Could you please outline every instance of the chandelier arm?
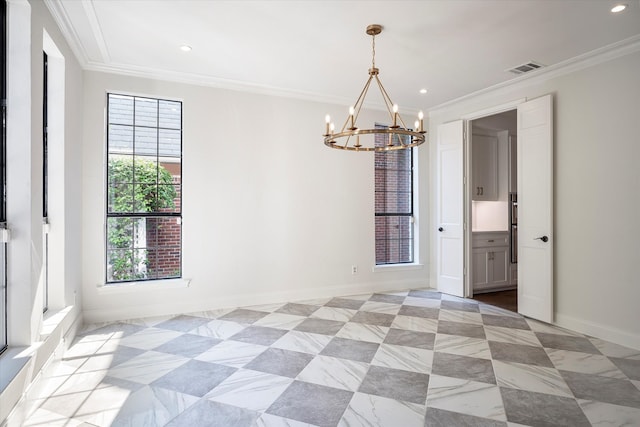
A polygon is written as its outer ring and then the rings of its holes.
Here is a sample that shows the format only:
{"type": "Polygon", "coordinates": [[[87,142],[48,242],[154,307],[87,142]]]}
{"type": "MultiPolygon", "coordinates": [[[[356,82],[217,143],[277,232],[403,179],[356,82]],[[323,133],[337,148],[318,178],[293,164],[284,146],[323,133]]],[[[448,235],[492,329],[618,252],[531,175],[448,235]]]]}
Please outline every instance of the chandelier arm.
{"type": "MultiPolygon", "coordinates": [[[[391,118],[393,121],[393,114],[389,108],[389,105],[393,105],[393,103],[390,98],[390,97],[386,91],[379,78],[376,75],[376,79],[383,97],[383,98],[387,104],[387,110],[388,108],[390,115],[391,113],[391,118]]],[[[407,127],[399,113],[398,112],[397,117],[401,123],[403,128],[407,129],[407,127]]]]}
{"type": "MultiPolygon", "coordinates": [[[[370,75],[354,105],[354,123],[357,122],[357,117],[358,117],[361,106],[362,103],[370,85],[373,76],[370,75]]],[[[350,121],[350,115],[348,115],[346,120],[340,132],[344,132],[347,126],[350,121]]]]}

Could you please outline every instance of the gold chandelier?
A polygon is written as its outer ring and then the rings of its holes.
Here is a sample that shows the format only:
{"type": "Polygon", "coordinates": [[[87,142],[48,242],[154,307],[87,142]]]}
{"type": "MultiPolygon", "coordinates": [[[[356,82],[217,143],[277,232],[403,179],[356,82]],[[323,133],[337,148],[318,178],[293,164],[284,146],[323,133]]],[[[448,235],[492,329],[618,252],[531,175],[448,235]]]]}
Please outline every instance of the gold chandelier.
{"type": "Polygon", "coordinates": [[[335,128],[329,115],[326,116],[326,128],[324,136],[324,142],[328,147],[353,151],[388,151],[412,148],[421,144],[425,141],[426,132],[423,128],[423,114],[420,110],[414,129],[409,129],[398,112],[398,105],[393,103],[379,79],[379,70],[375,65],[375,36],[382,32],[382,25],[373,24],[366,27],[366,33],[372,37],[372,66],[369,70],[369,77],[362,91],[355,104],[349,108],[349,114],[344,124],[339,132],[335,132],[335,128]],[[373,79],[377,83],[393,125],[386,127],[375,127],[371,129],[360,129],[356,123],[366,96],[373,79]],[[364,136],[373,134],[373,138],[364,136]]]}

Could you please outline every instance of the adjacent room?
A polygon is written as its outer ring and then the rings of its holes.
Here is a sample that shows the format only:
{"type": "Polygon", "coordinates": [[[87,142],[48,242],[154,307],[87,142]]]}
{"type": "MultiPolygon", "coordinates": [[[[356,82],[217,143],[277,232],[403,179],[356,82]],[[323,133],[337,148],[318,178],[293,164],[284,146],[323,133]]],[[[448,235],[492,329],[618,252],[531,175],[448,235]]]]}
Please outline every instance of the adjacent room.
{"type": "Polygon", "coordinates": [[[640,139],[640,0],[398,0],[394,1],[252,0],[0,0],[0,90],[2,125],[0,144],[0,426],[327,426],[540,426],[640,425],[640,283],[635,266],[640,265],[640,139]]]}

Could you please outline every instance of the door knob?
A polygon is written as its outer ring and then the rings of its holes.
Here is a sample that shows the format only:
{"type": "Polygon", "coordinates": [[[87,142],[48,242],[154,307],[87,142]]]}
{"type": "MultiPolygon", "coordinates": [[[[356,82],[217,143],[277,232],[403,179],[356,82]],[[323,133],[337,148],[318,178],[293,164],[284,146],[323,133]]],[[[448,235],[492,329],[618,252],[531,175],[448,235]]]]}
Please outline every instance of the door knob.
{"type": "Polygon", "coordinates": [[[548,242],[549,238],[545,235],[546,236],[542,236],[534,239],[534,240],[538,240],[538,239],[545,243],[548,242]]]}
{"type": "Polygon", "coordinates": [[[443,227],[439,227],[438,230],[439,232],[443,232],[444,230],[444,228],[443,227]]]}

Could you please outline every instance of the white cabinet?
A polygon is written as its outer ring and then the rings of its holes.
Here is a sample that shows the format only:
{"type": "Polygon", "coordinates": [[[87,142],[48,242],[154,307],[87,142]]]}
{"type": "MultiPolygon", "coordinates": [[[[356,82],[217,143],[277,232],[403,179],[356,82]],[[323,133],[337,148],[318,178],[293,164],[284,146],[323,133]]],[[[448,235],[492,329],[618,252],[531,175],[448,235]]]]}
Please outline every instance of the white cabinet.
{"type": "Polygon", "coordinates": [[[472,187],[472,199],[479,201],[493,201],[498,199],[498,138],[495,136],[490,136],[474,134],[472,138],[472,174],[473,178],[472,187]]]}
{"type": "Polygon", "coordinates": [[[472,281],[474,293],[475,292],[500,288],[504,288],[510,285],[510,256],[508,242],[508,232],[473,232],[472,260],[472,281]]]}

